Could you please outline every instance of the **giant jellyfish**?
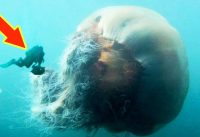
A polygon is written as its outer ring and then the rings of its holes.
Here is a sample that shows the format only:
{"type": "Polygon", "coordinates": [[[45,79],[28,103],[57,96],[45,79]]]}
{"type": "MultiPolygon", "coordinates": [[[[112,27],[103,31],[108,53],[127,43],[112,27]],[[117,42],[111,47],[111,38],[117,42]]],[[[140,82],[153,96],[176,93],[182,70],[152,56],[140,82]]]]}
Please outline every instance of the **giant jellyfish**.
{"type": "Polygon", "coordinates": [[[41,76],[31,76],[34,93],[31,109],[32,115],[47,125],[57,129],[79,129],[94,130],[100,128],[104,128],[113,133],[126,131],[138,135],[148,135],[155,132],[176,118],[182,108],[188,89],[188,76],[187,59],[181,38],[175,28],[171,26],[166,19],[154,11],[144,8],[132,6],[115,6],[101,9],[97,11],[84,20],[77,28],[69,42],[61,59],[60,64],[60,70],[55,70],[47,69],[45,74],[41,76]]]}

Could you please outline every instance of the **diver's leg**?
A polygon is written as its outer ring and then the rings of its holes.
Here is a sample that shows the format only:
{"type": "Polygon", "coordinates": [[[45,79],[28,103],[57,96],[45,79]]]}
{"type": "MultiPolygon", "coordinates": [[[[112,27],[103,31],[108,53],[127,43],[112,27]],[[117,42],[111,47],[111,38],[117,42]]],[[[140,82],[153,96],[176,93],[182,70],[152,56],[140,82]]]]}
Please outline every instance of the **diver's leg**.
{"type": "Polygon", "coordinates": [[[24,61],[24,66],[26,66],[28,68],[33,65],[34,62],[35,61],[30,58],[25,58],[24,61]]]}
{"type": "Polygon", "coordinates": [[[19,58],[16,62],[15,60],[15,65],[20,66],[18,67],[23,67],[24,65],[24,60],[21,58],[19,58]]]}
{"type": "Polygon", "coordinates": [[[5,68],[6,68],[16,63],[16,61],[17,60],[13,59],[8,62],[4,64],[1,64],[0,67],[5,68]]]}
{"type": "Polygon", "coordinates": [[[25,63],[25,65],[28,69],[32,64],[32,62],[29,62],[25,63]]]}

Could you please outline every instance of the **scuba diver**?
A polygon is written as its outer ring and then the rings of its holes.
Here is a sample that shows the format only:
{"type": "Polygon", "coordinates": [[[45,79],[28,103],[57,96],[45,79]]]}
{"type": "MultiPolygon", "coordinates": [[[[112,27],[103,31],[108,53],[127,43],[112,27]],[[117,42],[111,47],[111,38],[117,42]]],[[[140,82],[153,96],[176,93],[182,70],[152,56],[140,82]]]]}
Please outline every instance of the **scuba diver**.
{"type": "Polygon", "coordinates": [[[43,47],[39,46],[35,46],[29,50],[25,53],[25,57],[24,59],[22,58],[17,59],[19,60],[13,59],[12,59],[8,62],[4,64],[1,64],[0,67],[5,68],[6,68],[12,65],[16,65],[20,67],[23,67],[24,66],[28,68],[32,65],[32,69],[31,72],[35,75],[42,75],[45,71],[45,67],[41,67],[41,63],[45,62],[44,61],[44,56],[45,54],[43,50],[43,47]]]}

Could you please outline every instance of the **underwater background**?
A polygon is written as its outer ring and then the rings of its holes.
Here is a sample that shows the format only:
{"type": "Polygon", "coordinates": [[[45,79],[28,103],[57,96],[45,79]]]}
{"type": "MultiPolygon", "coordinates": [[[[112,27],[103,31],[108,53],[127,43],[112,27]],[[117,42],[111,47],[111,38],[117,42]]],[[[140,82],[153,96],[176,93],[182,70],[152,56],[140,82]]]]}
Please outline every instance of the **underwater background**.
{"type": "MultiPolygon", "coordinates": [[[[179,32],[183,40],[188,57],[190,77],[190,82],[189,91],[182,110],[176,119],[157,132],[147,137],[200,137],[200,54],[200,24],[200,1],[198,0],[148,0],[94,0],[59,0],[55,1],[51,0],[34,0],[30,1],[24,0],[0,0],[0,15],[7,19],[13,26],[20,25],[26,42],[28,47],[28,49],[36,45],[43,45],[45,52],[45,61],[44,66],[55,69],[59,69],[59,61],[64,49],[67,45],[68,40],[70,36],[76,29],[77,25],[93,12],[104,7],[116,5],[132,5],[145,7],[156,11],[166,18],[179,32]]],[[[86,133],[83,131],[73,131],[69,130],[65,131],[53,131],[44,127],[33,120],[30,116],[31,89],[29,77],[30,73],[30,69],[16,67],[15,65],[6,69],[0,69],[0,137],[36,137],[40,136],[59,137],[86,137],[86,133]]],[[[12,58],[18,58],[24,56],[25,51],[17,48],[3,44],[4,37],[1,34],[0,39],[0,64],[4,63],[12,58]]],[[[113,134],[101,129],[96,135],[95,137],[123,137],[124,134],[113,134]]],[[[134,137],[134,135],[129,135],[129,137],[134,137]]]]}

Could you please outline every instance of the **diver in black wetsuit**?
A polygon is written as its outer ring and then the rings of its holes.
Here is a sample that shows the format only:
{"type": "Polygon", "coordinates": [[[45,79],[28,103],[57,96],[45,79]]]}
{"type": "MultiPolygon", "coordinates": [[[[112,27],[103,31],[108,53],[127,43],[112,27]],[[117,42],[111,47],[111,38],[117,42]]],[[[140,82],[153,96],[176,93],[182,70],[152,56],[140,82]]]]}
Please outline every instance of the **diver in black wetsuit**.
{"type": "Polygon", "coordinates": [[[41,67],[41,63],[44,62],[44,56],[45,54],[43,50],[43,47],[39,46],[34,46],[34,47],[27,51],[25,55],[25,58],[24,59],[22,58],[17,59],[19,60],[13,59],[8,62],[4,64],[0,65],[0,67],[5,68],[6,68],[14,64],[20,67],[26,66],[28,69],[32,64],[32,68],[31,72],[36,75],[41,75],[45,72],[45,68],[43,67],[41,67]]]}

